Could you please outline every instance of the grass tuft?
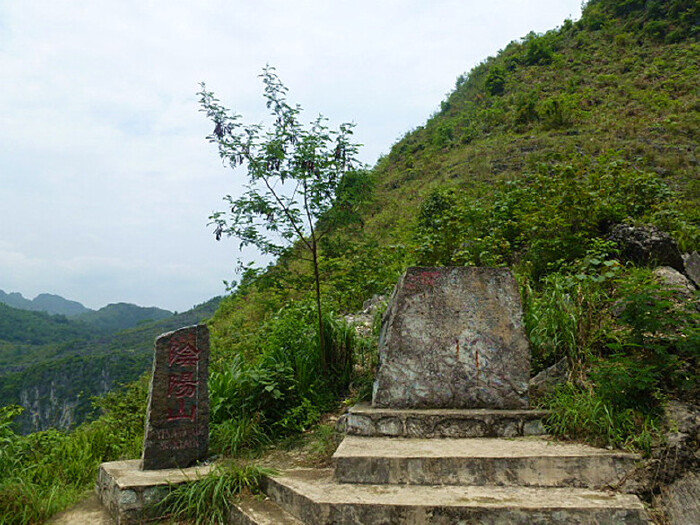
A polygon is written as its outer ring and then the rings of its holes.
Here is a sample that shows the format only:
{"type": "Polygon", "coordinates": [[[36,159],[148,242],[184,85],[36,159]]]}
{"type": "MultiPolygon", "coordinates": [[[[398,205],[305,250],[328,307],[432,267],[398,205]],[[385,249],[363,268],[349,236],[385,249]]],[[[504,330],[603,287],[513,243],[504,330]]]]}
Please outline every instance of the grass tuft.
{"type": "Polygon", "coordinates": [[[247,465],[241,466],[230,464],[219,468],[197,481],[191,483],[180,485],[173,489],[158,506],[159,513],[167,512],[172,518],[179,520],[189,520],[196,525],[228,523],[228,518],[235,497],[244,491],[259,492],[261,483],[264,477],[275,474],[274,470],[256,465],[247,465]]]}

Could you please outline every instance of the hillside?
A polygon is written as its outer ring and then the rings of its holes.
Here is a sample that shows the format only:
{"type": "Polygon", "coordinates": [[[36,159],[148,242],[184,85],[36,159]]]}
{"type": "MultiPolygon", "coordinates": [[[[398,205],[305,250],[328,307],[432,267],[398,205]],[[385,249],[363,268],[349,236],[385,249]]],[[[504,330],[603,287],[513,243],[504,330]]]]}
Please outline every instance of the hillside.
{"type": "MultiPolygon", "coordinates": [[[[373,193],[362,208],[362,222],[340,230],[325,240],[323,269],[326,297],[334,310],[355,310],[372,295],[388,291],[408,264],[507,264],[519,266],[519,274],[536,279],[582,257],[597,242],[604,241],[613,223],[629,221],[654,224],[673,234],[684,252],[699,247],[700,185],[696,155],[698,123],[697,87],[698,83],[697,3],[686,0],[656,2],[599,0],[587,3],[582,19],[541,35],[529,34],[457,79],[455,90],[441,104],[441,109],[424,124],[402,137],[362,181],[373,193]],[[539,191],[542,184],[571,202],[556,201],[539,191]],[[537,216],[537,209],[553,214],[537,216]]],[[[308,291],[304,265],[288,256],[252,284],[245,278],[239,292],[224,301],[213,323],[223,349],[238,349],[238,328],[254,329],[256,323],[290,297],[304,297],[308,291]]]]}
{"type": "Polygon", "coordinates": [[[201,321],[212,316],[220,299],[215,298],[188,311],[176,315],[161,309],[147,309],[130,305],[111,305],[93,313],[92,324],[37,312],[21,311],[0,304],[0,397],[2,405],[21,404],[26,410],[18,420],[22,433],[33,432],[51,427],[66,429],[81,423],[92,414],[92,397],[101,395],[121,384],[134,381],[150,368],[154,341],[159,334],[201,321]],[[118,331],[119,326],[134,326],[138,326],[118,331]],[[162,318],[156,321],[142,321],[149,318],[162,318]]]}
{"type": "Polygon", "coordinates": [[[96,311],[86,312],[74,318],[101,331],[108,332],[115,332],[134,327],[143,322],[162,320],[173,315],[173,312],[155,307],[142,307],[127,303],[119,303],[115,304],[110,304],[96,311]]]}
{"type": "Polygon", "coordinates": [[[46,313],[15,309],[0,303],[0,341],[24,344],[41,344],[53,342],[58,343],[80,338],[87,338],[93,335],[91,328],[84,324],[74,322],[61,315],[50,315],[46,313]]]}
{"type": "MultiPolygon", "coordinates": [[[[700,180],[697,162],[699,51],[697,39],[698,4],[687,0],[657,2],[594,0],[586,5],[582,18],[541,35],[529,34],[458,78],[455,88],[428,122],[402,137],[372,170],[348,180],[368,195],[358,207],[361,218],[322,239],[321,276],[325,308],[337,313],[357,311],[372,296],[388,293],[408,265],[512,266],[522,290],[527,331],[532,347],[532,374],[563,361],[572,380],[552,398],[532,400],[559,410],[553,432],[609,446],[650,449],[664,398],[693,401],[698,394],[700,333],[692,294],[681,296],[662,287],[652,265],[623,258],[621,246],[610,237],[617,224],[667,232],[682,253],[700,248],[700,180]]],[[[316,418],[307,405],[320,406],[328,402],[318,391],[342,389],[344,379],[316,369],[318,383],[310,383],[309,359],[319,351],[314,349],[311,268],[293,249],[264,271],[246,273],[236,292],[224,300],[211,324],[216,360],[213,377],[225,408],[220,413],[239,414],[246,406],[266,434],[278,435],[295,418],[316,418]],[[239,381],[255,391],[247,374],[270,374],[293,393],[259,412],[242,399],[232,403],[229,384],[239,381]],[[266,334],[279,333],[273,341],[266,334]]],[[[369,397],[377,356],[362,343],[355,358],[357,376],[350,381],[355,396],[369,397]]],[[[338,342],[339,360],[347,353],[347,342],[338,342]]],[[[339,337],[335,327],[326,337],[339,337]]]]}

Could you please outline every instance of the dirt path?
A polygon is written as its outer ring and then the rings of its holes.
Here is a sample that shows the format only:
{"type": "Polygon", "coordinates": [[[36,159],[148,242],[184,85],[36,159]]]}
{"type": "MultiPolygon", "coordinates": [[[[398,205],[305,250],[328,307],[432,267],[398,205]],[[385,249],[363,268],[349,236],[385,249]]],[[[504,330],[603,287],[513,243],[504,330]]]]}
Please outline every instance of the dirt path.
{"type": "Polygon", "coordinates": [[[85,500],[73,507],[55,516],[46,523],[49,525],[115,525],[115,522],[111,518],[106,510],[99,502],[96,495],[92,494],[85,500]]]}

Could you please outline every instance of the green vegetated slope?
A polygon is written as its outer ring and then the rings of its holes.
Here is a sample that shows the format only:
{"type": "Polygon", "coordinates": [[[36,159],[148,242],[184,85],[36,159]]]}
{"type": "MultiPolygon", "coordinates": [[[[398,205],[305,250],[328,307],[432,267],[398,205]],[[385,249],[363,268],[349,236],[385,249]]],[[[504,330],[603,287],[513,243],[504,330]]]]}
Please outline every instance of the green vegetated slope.
{"type": "Polygon", "coordinates": [[[94,332],[90,327],[82,323],[74,322],[61,315],[52,315],[42,312],[21,310],[0,304],[0,338],[4,341],[21,344],[42,344],[52,342],[62,342],[74,339],[91,337],[94,332]]]}
{"type": "MultiPolygon", "coordinates": [[[[698,125],[698,4],[691,1],[589,1],[581,19],[541,35],[529,34],[459,78],[455,88],[432,118],[400,139],[372,171],[357,176],[357,183],[373,192],[361,207],[362,219],[323,239],[321,267],[326,307],[338,313],[354,311],[375,294],[387,293],[408,265],[505,265],[512,266],[522,286],[528,334],[533,346],[533,374],[565,357],[576,380],[545,403],[559,408],[556,431],[611,445],[648,447],[660,400],[669,395],[691,399],[698,393],[697,314],[690,300],[673,297],[659,287],[649,270],[625,263],[608,237],[613,225],[625,222],[654,225],[672,234],[684,252],[699,248],[700,190],[696,153],[698,125]]],[[[309,425],[338,383],[331,372],[326,379],[314,360],[313,318],[308,312],[311,284],[310,268],[292,250],[264,272],[246,272],[236,293],[224,300],[212,323],[215,357],[212,378],[213,419],[230,446],[234,433],[259,439],[309,425]]],[[[353,386],[366,397],[376,356],[363,355],[353,386]]]]}
{"type": "Polygon", "coordinates": [[[132,304],[124,303],[108,304],[97,311],[87,312],[76,317],[77,320],[88,324],[99,330],[110,332],[115,332],[137,326],[138,324],[150,321],[157,321],[172,316],[173,312],[155,307],[140,307],[132,304]]]}
{"type": "Polygon", "coordinates": [[[23,433],[54,427],[66,429],[82,422],[92,413],[92,397],[106,393],[120,384],[134,381],[151,366],[154,339],[160,334],[191,324],[195,324],[213,315],[219,299],[213,299],[186,312],[175,315],[170,312],[155,308],[146,309],[132,305],[111,305],[91,314],[93,319],[70,320],[62,316],[53,316],[40,312],[23,311],[0,305],[0,397],[2,405],[21,404],[26,410],[17,420],[23,433]],[[120,326],[139,326],[119,331],[120,326]],[[166,316],[158,321],[142,320],[166,316]]]}

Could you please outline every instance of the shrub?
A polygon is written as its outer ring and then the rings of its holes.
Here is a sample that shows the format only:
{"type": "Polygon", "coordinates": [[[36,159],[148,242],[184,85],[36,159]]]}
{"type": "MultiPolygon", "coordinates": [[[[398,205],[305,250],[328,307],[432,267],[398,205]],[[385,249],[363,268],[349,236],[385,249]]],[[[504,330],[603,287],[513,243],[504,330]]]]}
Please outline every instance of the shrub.
{"type": "Polygon", "coordinates": [[[442,148],[447,147],[451,145],[454,139],[454,135],[455,131],[453,125],[446,123],[440,123],[434,130],[432,137],[432,143],[436,146],[442,148]]]}
{"type": "Polygon", "coordinates": [[[486,78],[486,88],[489,94],[494,95],[500,95],[504,93],[506,81],[506,69],[500,65],[496,65],[491,68],[486,78]]]}
{"type": "Polygon", "coordinates": [[[539,120],[539,115],[537,109],[539,98],[538,93],[533,90],[523,93],[518,93],[515,99],[515,123],[518,125],[525,125],[535,121],[539,120]]]}
{"type": "Polygon", "coordinates": [[[604,157],[595,162],[585,158],[572,165],[538,165],[535,170],[517,179],[500,184],[491,195],[474,198],[473,194],[456,190],[437,190],[426,199],[419,213],[415,234],[419,264],[454,264],[497,265],[517,263],[521,272],[537,282],[549,273],[558,271],[563,265],[584,257],[589,249],[606,236],[611,226],[624,220],[651,218],[656,210],[674,210],[665,213],[680,225],[686,213],[671,202],[672,192],[658,175],[635,170],[628,163],[609,157],[604,157]]]}
{"type": "Polygon", "coordinates": [[[606,390],[629,391],[624,403],[631,403],[640,410],[653,411],[661,399],[661,392],[672,392],[676,395],[693,399],[698,393],[698,383],[700,367],[700,318],[696,306],[699,293],[695,291],[695,299],[688,300],[674,295],[674,291],[660,286],[653,278],[649,270],[641,269],[633,272],[625,279],[621,281],[618,292],[622,298],[619,305],[621,309],[620,321],[627,330],[608,345],[614,354],[610,359],[610,364],[599,367],[597,377],[603,391],[606,384],[612,385],[606,390]],[[635,376],[638,380],[638,384],[629,384],[635,376]]]}
{"type": "Polygon", "coordinates": [[[547,64],[551,62],[554,54],[552,43],[551,44],[552,38],[551,34],[541,35],[536,35],[535,33],[531,33],[525,38],[526,49],[524,57],[524,63],[528,65],[547,64]]]}

